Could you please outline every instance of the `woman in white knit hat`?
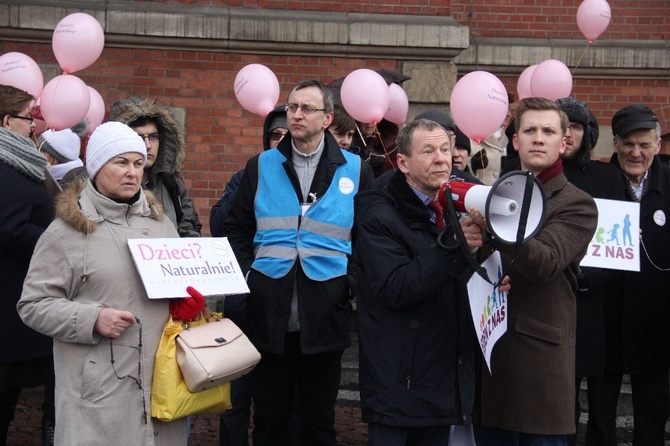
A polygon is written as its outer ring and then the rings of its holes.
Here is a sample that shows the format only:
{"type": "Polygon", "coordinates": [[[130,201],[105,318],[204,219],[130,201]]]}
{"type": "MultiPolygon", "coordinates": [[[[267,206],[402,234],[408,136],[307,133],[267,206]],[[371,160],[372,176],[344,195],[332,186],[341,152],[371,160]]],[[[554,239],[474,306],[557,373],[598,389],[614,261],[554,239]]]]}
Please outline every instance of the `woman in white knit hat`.
{"type": "Polygon", "coordinates": [[[59,130],[61,131],[48,130],[44,131],[38,139],[38,146],[49,162],[50,171],[53,177],[59,182],[67,172],[75,168],[83,166],[83,162],[79,159],[79,155],[81,146],[81,139],[70,129],[59,130]]]}
{"type": "Polygon", "coordinates": [[[56,218],[38,242],[18,306],[19,313],[24,322],[36,330],[54,338],[54,357],[56,377],[56,445],[187,445],[187,419],[166,423],[150,417],[151,392],[155,353],[169,315],[168,300],[160,299],[149,300],[133,263],[127,243],[129,238],[179,237],[176,229],[163,214],[162,206],[150,193],[142,190],[141,182],[147,149],[140,136],[122,122],[108,122],[97,127],[88,141],[86,167],[90,177],[67,188],[57,199],[56,218]]]}

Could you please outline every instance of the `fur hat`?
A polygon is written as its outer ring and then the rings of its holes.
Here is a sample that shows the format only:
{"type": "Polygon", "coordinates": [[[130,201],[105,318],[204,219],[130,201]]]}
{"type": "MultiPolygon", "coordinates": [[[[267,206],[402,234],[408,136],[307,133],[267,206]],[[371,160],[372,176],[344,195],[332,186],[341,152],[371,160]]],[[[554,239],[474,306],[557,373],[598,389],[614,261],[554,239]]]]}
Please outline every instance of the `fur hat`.
{"type": "Polygon", "coordinates": [[[599,125],[595,117],[585,103],[577,99],[570,97],[559,99],[555,101],[566,114],[569,121],[581,124],[584,128],[584,133],[577,157],[577,165],[584,166],[590,161],[593,148],[596,146],[599,136],[599,125]]]}
{"type": "Polygon", "coordinates": [[[124,153],[131,152],[141,153],[146,163],[147,156],[146,147],[141,137],[132,129],[126,125],[120,122],[107,122],[98,126],[93,132],[88,142],[86,153],[86,167],[90,178],[94,179],[99,170],[111,159],[124,153]]]}
{"type": "Polygon", "coordinates": [[[48,130],[44,131],[40,136],[38,140],[38,145],[42,151],[57,159],[61,163],[65,163],[77,159],[80,153],[81,141],[79,137],[70,129],[65,129],[60,131],[48,130]]]}

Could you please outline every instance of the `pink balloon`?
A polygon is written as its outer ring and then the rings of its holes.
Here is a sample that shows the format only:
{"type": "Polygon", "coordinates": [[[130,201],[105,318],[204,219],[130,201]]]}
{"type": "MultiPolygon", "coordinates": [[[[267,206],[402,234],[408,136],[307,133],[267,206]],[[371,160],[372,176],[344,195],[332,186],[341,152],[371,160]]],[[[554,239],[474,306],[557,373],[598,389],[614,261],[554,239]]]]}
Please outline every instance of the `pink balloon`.
{"type": "Polygon", "coordinates": [[[542,97],[554,101],[560,98],[569,97],[572,89],[572,76],[569,69],[563,62],[553,59],[549,59],[539,64],[534,71],[531,77],[531,86],[532,96],[537,97],[542,97]]]}
{"type": "Polygon", "coordinates": [[[65,17],[57,24],[52,37],[52,45],[54,54],[64,74],[71,73],[84,69],[94,63],[101,55],[104,45],[104,32],[99,22],[93,17],[84,13],[74,13],[65,17]]]}
{"type": "Polygon", "coordinates": [[[494,75],[485,71],[474,71],[464,76],[457,82],[452,91],[450,103],[451,113],[457,127],[471,139],[478,143],[488,138],[503,124],[508,111],[508,95],[503,83],[494,75]]]}
{"type": "Polygon", "coordinates": [[[266,66],[259,64],[249,64],[241,69],[236,76],[234,83],[234,89],[237,100],[246,110],[264,117],[274,109],[279,98],[279,84],[276,75],[266,66]]]}
{"type": "Polygon", "coordinates": [[[105,114],[105,106],[104,101],[100,94],[94,88],[87,86],[90,96],[90,103],[88,111],[85,117],[88,121],[89,124],[87,132],[89,137],[95,128],[101,124],[104,118],[105,114]]]}
{"type": "Polygon", "coordinates": [[[36,98],[39,97],[43,88],[43,75],[37,63],[31,58],[23,53],[15,52],[9,52],[0,56],[0,84],[16,87],[29,93],[36,98]]]}
{"type": "Polygon", "coordinates": [[[409,104],[408,103],[408,99],[406,93],[400,85],[393,83],[388,86],[389,94],[389,108],[383,118],[398,125],[403,125],[407,118],[409,104]]]}
{"type": "Polygon", "coordinates": [[[55,77],[45,85],[40,98],[40,109],[48,128],[56,130],[62,130],[73,126],[83,120],[87,113],[90,107],[90,94],[88,88],[84,82],[78,78],[72,75],[61,75],[55,77]]]}
{"type": "Polygon", "coordinates": [[[527,67],[521,74],[517,82],[517,92],[520,100],[528,97],[532,97],[531,80],[532,75],[536,68],[538,64],[527,67]]]}
{"type": "Polygon", "coordinates": [[[381,75],[374,71],[369,69],[358,69],[348,74],[345,78],[342,84],[340,94],[342,104],[346,111],[350,115],[356,120],[363,123],[376,124],[380,122],[384,117],[389,109],[390,99],[389,86],[381,75]]]}
{"type": "Polygon", "coordinates": [[[607,0],[584,0],[580,5],[577,12],[577,23],[580,30],[590,44],[601,35],[607,28],[610,22],[611,16],[611,10],[607,0]]]}

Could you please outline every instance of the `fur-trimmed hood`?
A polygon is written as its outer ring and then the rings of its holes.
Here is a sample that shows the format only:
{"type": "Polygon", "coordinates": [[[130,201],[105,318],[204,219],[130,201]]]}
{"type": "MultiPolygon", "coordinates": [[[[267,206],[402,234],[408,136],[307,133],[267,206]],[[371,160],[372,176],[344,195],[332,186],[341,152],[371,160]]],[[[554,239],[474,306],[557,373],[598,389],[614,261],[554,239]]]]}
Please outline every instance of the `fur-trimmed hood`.
{"type": "MultiPolygon", "coordinates": [[[[68,225],[74,229],[85,234],[94,232],[98,223],[104,220],[113,221],[118,218],[124,218],[128,205],[117,203],[97,192],[89,179],[82,179],[69,185],[56,197],[56,217],[61,219],[68,225]]],[[[164,214],[163,207],[159,200],[149,191],[140,189],[140,198],[137,202],[131,205],[131,213],[151,218],[157,221],[162,221],[164,214]]]]}
{"type": "Polygon", "coordinates": [[[155,118],[160,136],[160,146],[157,158],[151,169],[151,176],[154,180],[157,174],[164,172],[180,177],[183,169],[183,163],[186,155],[183,131],[174,118],[167,107],[155,99],[128,99],[116,102],[111,108],[108,120],[113,121],[119,121],[131,125],[135,121],[141,118],[155,118]]]}

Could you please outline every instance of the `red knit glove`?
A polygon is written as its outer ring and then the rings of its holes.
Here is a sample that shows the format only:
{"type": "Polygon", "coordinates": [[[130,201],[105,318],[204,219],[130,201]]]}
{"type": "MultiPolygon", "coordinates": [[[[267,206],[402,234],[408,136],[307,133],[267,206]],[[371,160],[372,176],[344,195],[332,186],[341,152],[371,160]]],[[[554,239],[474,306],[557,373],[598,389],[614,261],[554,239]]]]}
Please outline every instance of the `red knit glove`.
{"type": "Polygon", "coordinates": [[[186,290],[191,297],[186,298],[172,299],[169,306],[171,315],[174,320],[190,321],[196,318],[205,308],[205,299],[201,293],[189,285],[186,290]]]}

